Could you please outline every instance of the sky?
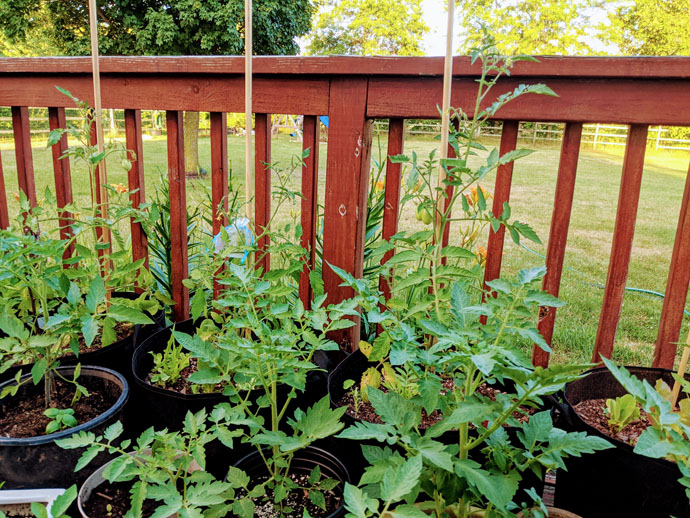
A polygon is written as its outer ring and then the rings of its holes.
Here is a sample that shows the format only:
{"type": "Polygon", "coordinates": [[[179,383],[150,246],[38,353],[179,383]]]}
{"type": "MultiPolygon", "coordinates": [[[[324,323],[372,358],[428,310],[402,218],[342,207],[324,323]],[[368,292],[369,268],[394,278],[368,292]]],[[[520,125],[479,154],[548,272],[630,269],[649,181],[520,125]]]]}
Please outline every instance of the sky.
{"type": "MultiPolygon", "coordinates": [[[[446,0],[423,0],[423,15],[426,23],[430,29],[424,39],[424,48],[426,56],[445,56],[447,25],[447,21],[446,0]]],[[[607,46],[595,38],[591,38],[588,42],[593,49],[611,54],[618,54],[618,49],[612,46],[607,46]]],[[[455,14],[453,52],[457,54],[457,51],[460,46],[460,40],[458,36],[459,31],[458,12],[456,7],[455,14]]],[[[607,23],[607,15],[605,10],[596,10],[594,13],[593,24],[607,23]]]]}
{"type": "MultiPolygon", "coordinates": [[[[447,24],[447,12],[445,8],[446,4],[445,0],[423,0],[423,11],[424,19],[430,30],[424,38],[424,46],[425,54],[429,56],[445,56],[447,24]]],[[[458,48],[460,43],[457,35],[458,27],[456,22],[454,32],[453,51],[455,52],[458,48]]]]}

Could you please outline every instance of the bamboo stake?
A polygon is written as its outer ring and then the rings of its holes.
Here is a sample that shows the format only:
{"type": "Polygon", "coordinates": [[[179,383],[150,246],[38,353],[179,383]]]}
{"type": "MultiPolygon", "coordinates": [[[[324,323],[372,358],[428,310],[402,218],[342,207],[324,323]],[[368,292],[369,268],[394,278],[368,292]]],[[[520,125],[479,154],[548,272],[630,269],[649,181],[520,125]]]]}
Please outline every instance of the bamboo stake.
{"type": "Polygon", "coordinates": [[[251,137],[252,127],[252,0],[245,0],[245,113],[246,117],[245,148],[245,186],[246,208],[246,217],[251,220],[252,213],[250,203],[252,196],[252,141],[251,137]]]}
{"type": "MultiPolygon", "coordinates": [[[[438,187],[443,189],[443,182],[446,177],[446,170],[442,163],[448,156],[448,139],[452,82],[452,54],[454,15],[454,10],[455,0],[448,0],[447,34],[446,49],[444,64],[444,73],[442,107],[441,144],[440,157],[440,163],[438,181],[438,187]]],[[[435,225],[437,242],[440,247],[442,238],[440,226],[440,214],[444,209],[444,200],[443,191],[439,191],[437,197],[437,210],[435,216],[435,225]]]]}
{"type": "MultiPolygon", "coordinates": [[[[689,332],[679,366],[678,370],[678,374],[681,378],[684,376],[690,356],[690,332],[689,332]]],[[[675,381],[673,388],[672,397],[672,408],[675,408],[680,392],[681,387],[679,382],[675,381]]]]}
{"type": "MultiPolygon", "coordinates": [[[[99,54],[97,24],[97,0],[89,0],[89,12],[90,34],[92,61],[93,87],[94,91],[94,105],[97,145],[98,153],[104,152],[104,139],[102,115],[101,86],[100,81],[99,54]]],[[[107,179],[105,159],[97,165],[97,172],[99,180],[99,191],[101,203],[99,208],[101,216],[103,220],[107,219],[108,198],[106,189],[107,179]]],[[[102,265],[103,276],[107,277],[109,266],[109,259],[110,245],[104,251],[105,256],[102,265]]],[[[108,228],[102,227],[102,238],[104,243],[111,244],[110,233],[108,228]]]]}

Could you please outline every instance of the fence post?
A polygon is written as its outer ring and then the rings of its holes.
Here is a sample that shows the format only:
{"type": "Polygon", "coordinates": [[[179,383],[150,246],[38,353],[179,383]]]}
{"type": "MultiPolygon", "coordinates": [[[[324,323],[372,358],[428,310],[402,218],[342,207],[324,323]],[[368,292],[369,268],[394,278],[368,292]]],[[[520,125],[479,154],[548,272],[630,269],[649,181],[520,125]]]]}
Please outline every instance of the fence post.
{"type": "Polygon", "coordinates": [[[658,150],[661,137],[662,129],[661,125],[657,127],[657,135],[655,145],[655,149],[658,150]]]}
{"type": "MultiPolygon", "coordinates": [[[[328,303],[337,303],[354,295],[352,289],[340,286],[342,280],[328,265],[335,265],[359,278],[363,273],[364,239],[367,211],[367,194],[373,124],[366,116],[368,80],[364,78],[338,78],[331,79],[329,107],[329,142],[327,154],[326,188],[324,204],[323,265],[323,281],[328,303]]],[[[358,317],[354,327],[333,333],[332,339],[352,351],[358,347],[360,328],[358,317]]]]}
{"type": "Polygon", "coordinates": [[[599,123],[596,123],[595,132],[594,136],[593,149],[595,149],[596,151],[597,145],[598,136],[599,130],[599,123]]]}

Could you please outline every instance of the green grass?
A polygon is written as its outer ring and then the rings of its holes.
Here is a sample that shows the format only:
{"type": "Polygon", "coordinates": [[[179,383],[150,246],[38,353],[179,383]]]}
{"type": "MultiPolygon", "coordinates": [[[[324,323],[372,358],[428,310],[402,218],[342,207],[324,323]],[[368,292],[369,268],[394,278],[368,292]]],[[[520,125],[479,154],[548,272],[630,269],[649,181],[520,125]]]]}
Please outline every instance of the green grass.
{"type": "MultiPolygon", "coordinates": [[[[555,362],[572,362],[589,361],[597,329],[604,291],[595,285],[605,285],[612,240],[622,163],[622,148],[601,148],[597,150],[583,149],[580,159],[560,297],[568,303],[558,311],[553,345],[555,362]]],[[[664,292],[690,153],[650,153],[645,167],[628,282],[627,286],[664,292]]],[[[546,250],[559,156],[558,147],[538,146],[534,153],[516,163],[511,198],[512,216],[533,226],[544,243],[540,245],[528,243],[534,254],[507,241],[503,260],[504,272],[513,273],[524,267],[543,264],[546,250]]],[[[629,364],[651,364],[663,299],[639,293],[626,292],[616,339],[615,360],[629,364]]],[[[146,189],[150,192],[159,176],[167,168],[167,151],[165,139],[144,141],[144,158],[146,174],[146,189]]],[[[37,188],[40,199],[46,187],[53,185],[51,151],[37,143],[33,150],[37,188]]],[[[12,194],[17,191],[16,170],[11,143],[0,144],[10,209],[16,213],[17,205],[12,194]]],[[[235,188],[243,190],[244,164],[244,138],[230,136],[228,148],[235,188]]],[[[301,144],[281,136],[273,140],[272,151],[273,160],[286,166],[301,149],[301,144]]],[[[73,188],[77,202],[84,204],[88,201],[89,186],[84,169],[73,167],[73,188]]],[[[196,203],[210,190],[210,178],[188,181],[189,204],[196,203]]],[[[406,152],[416,151],[422,157],[439,145],[434,140],[416,139],[406,141],[406,152]]],[[[126,183],[126,173],[115,160],[108,164],[109,183],[126,183]]],[[[323,200],[325,184],[326,144],[322,142],[320,150],[320,200],[323,200]]],[[[401,215],[400,227],[404,229],[419,228],[412,206],[401,215]]],[[[200,142],[200,164],[210,170],[210,140],[202,138],[200,142]]],[[[290,186],[299,189],[300,176],[299,171],[290,178],[290,186]]],[[[493,190],[493,176],[482,183],[489,191],[493,190]]],[[[373,158],[381,157],[375,138],[373,158]]],[[[686,316],[681,341],[686,337],[688,320],[686,316]]],[[[451,235],[457,235],[457,229],[451,229],[451,235]]],[[[285,212],[299,207],[285,207],[285,212]]],[[[380,146],[385,154],[385,141],[380,146]]],[[[494,146],[498,141],[486,141],[494,146]]]]}

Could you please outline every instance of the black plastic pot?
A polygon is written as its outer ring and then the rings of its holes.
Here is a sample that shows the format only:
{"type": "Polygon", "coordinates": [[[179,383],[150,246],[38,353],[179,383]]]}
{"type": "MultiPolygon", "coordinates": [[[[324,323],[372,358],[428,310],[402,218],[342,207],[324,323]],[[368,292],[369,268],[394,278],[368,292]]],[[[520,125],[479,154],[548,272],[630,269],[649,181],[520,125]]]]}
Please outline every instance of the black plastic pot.
{"type": "MultiPolygon", "coordinates": [[[[0,437],[0,481],[5,481],[5,489],[13,489],[59,487],[67,487],[75,483],[81,484],[99,464],[105,462],[109,457],[104,454],[87,467],[75,473],[74,468],[83,450],[66,450],[57,446],[54,441],[65,438],[84,430],[99,435],[109,426],[122,418],[122,414],[129,397],[129,387],[124,377],[117,372],[100,367],[83,366],[80,379],[89,378],[91,383],[101,385],[102,389],[117,398],[114,405],[98,417],[79,426],[48,435],[28,438],[12,438],[0,437]]],[[[16,398],[20,398],[26,394],[43,393],[43,384],[35,385],[30,382],[20,388],[16,398]]],[[[64,377],[72,376],[74,367],[60,367],[59,371],[64,377]]],[[[14,381],[10,381],[0,385],[0,391],[6,385],[14,381]]],[[[28,378],[31,374],[26,374],[23,379],[28,378]]]]}
{"type": "MultiPolygon", "coordinates": [[[[160,330],[138,347],[132,358],[132,371],[135,384],[134,388],[142,429],[154,424],[158,427],[167,427],[172,430],[180,428],[187,411],[196,412],[203,408],[210,411],[217,403],[228,402],[228,398],[220,393],[181,394],[171,390],[152,385],[146,381],[153,367],[153,358],[151,353],[161,353],[165,348],[172,333],[173,327],[160,330]]],[[[314,362],[323,370],[310,373],[307,378],[305,391],[296,398],[286,413],[290,417],[296,408],[307,408],[327,394],[327,370],[331,365],[331,358],[325,354],[317,352],[314,357],[314,362]]],[[[174,329],[189,334],[195,334],[196,324],[190,319],[174,325],[174,329]]],[[[288,387],[279,387],[279,397],[283,398],[287,397],[288,387]]]]}
{"type": "MultiPolygon", "coordinates": [[[[290,472],[309,474],[316,466],[320,467],[322,475],[340,482],[335,491],[343,492],[345,483],[351,483],[348,471],[345,466],[338,458],[327,451],[313,446],[309,446],[295,454],[290,467],[290,472]]],[[[234,466],[242,470],[254,481],[261,477],[268,475],[268,471],[258,450],[256,450],[237,461],[234,466]]],[[[345,515],[345,508],[342,502],[339,507],[329,514],[326,518],[337,518],[345,515]]],[[[268,452],[268,448],[263,451],[268,452]]]]}
{"type": "MultiPolygon", "coordinates": [[[[152,324],[134,326],[134,332],[130,335],[109,345],[96,350],[75,356],[71,354],[60,359],[60,366],[73,366],[79,363],[86,365],[98,366],[113,370],[124,375],[130,385],[133,381],[132,372],[132,356],[135,349],[146,339],[164,327],[164,313],[161,311],[153,315],[146,313],[155,322],[152,324]]],[[[0,383],[14,378],[19,369],[24,373],[30,373],[33,364],[21,366],[15,366],[0,374],[0,383]]],[[[113,296],[128,299],[135,299],[138,294],[127,292],[114,294],[113,296]]]]}
{"type": "MultiPolygon", "coordinates": [[[[202,409],[210,410],[218,403],[228,402],[228,398],[221,393],[184,394],[150,384],[147,379],[153,367],[153,358],[151,353],[162,353],[166,347],[169,339],[172,334],[173,328],[165,328],[155,333],[135,350],[131,361],[131,365],[134,381],[133,390],[136,402],[133,409],[137,417],[135,425],[142,431],[152,425],[158,429],[167,428],[171,430],[177,430],[181,428],[185,416],[188,411],[195,413],[202,409]]],[[[175,324],[174,329],[189,334],[195,334],[196,328],[191,319],[175,324]]]]}
{"type": "MultiPolygon", "coordinates": [[[[555,505],[588,517],[619,516],[649,518],[690,517],[690,504],[683,488],[678,482],[681,474],[676,464],[662,459],[654,459],[634,453],[632,446],[605,435],[583,421],[573,407],[583,400],[605,398],[616,398],[627,393],[606,368],[598,368],[589,371],[586,377],[568,384],[565,389],[564,397],[565,403],[558,408],[561,415],[558,425],[570,431],[583,431],[607,439],[615,448],[585,455],[581,458],[571,457],[565,461],[567,471],[558,470],[555,498],[555,505]]],[[[672,371],[639,367],[628,367],[629,371],[637,377],[648,381],[653,385],[660,378],[673,385],[672,371]]]]}

